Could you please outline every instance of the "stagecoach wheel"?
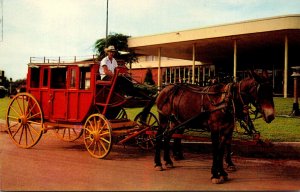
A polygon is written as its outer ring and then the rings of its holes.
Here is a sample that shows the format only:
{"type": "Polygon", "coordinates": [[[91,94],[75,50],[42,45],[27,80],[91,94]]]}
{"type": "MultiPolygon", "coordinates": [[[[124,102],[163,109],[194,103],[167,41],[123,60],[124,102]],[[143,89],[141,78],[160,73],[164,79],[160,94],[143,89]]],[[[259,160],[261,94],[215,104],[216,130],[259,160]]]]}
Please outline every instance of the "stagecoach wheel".
{"type": "Polygon", "coordinates": [[[105,158],[109,153],[112,147],[112,129],[110,124],[106,117],[101,114],[93,114],[89,116],[84,125],[84,141],[86,148],[90,154],[91,155],[96,158],[105,158]]]}
{"type": "Polygon", "coordinates": [[[29,148],[34,146],[40,139],[44,130],[43,125],[43,116],[42,111],[38,102],[31,94],[25,93],[19,93],[13,98],[8,107],[7,113],[6,117],[7,129],[9,135],[16,145],[22,148],[29,148]]]}
{"type": "MultiPolygon", "coordinates": [[[[156,116],[151,112],[148,114],[145,122],[141,122],[142,112],[141,112],[135,117],[134,121],[137,122],[138,125],[142,127],[150,127],[149,130],[150,131],[155,131],[158,129],[159,123],[159,122],[156,116]]],[[[155,136],[152,134],[143,133],[143,134],[138,135],[135,139],[139,147],[145,150],[150,150],[154,148],[154,142],[153,140],[155,136]]]]}
{"type": "Polygon", "coordinates": [[[55,129],[54,130],[54,134],[60,139],[64,141],[71,142],[76,140],[81,137],[81,136],[83,133],[83,129],[79,130],[74,128],[57,128],[55,129]]]}

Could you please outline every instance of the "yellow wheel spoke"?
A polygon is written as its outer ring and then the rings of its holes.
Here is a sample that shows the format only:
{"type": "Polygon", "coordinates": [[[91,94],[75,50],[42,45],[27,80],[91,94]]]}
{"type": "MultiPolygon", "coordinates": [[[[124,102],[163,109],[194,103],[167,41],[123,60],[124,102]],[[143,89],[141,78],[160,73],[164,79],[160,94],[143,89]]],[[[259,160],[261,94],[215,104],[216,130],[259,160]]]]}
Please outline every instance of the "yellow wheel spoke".
{"type": "Polygon", "coordinates": [[[89,132],[89,134],[93,131],[87,128],[84,129],[89,132]]]}
{"type": "Polygon", "coordinates": [[[18,120],[20,118],[18,117],[12,116],[8,116],[8,118],[14,119],[18,120]]]}
{"type": "Polygon", "coordinates": [[[102,141],[104,141],[109,144],[111,142],[105,139],[106,138],[101,138],[102,141]]]}
{"type": "Polygon", "coordinates": [[[17,121],[16,123],[8,127],[8,129],[10,129],[15,126],[19,124],[17,121]]]}
{"type": "Polygon", "coordinates": [[[22,128],[21,134],[19,140],[19,144],[21,144],[21,140],[23,136],[24,126],[21,126],[22,128]]]}
{"type": "Polygon", "coordinates": [[[39,135],[39,134],[31,124],[28,124],[37,135],[39,135]]]}
{"type": "Polygon", "coordinates": [[[10,110],[11,109],[19,116],[20,116],[22,115],[18,112],[16,110],[13,106],[10,106],[10,110]]]}
{"type": "Polygon", "coordinates": [[[64,129],[62,137],[65,138],[66,130],[67,129],[64,129]]]}
{"type": "Polygon", "coordinates": [[[19,131],[22,126],[21,123],[17,130],[14,134],[13,136],[12,134],[13,139],[15,136],[19,131]]]}
{"type": "Polygon", "coordinates": [[[74,128],[70,129],[73,131],[76,136],[78,136],[78,134],[75,130],[74,128]]]}
{"type": "Polygon", "coordinates": [[[27,121],[29,125],[30,124],[41,125],[41,123],[39,122],[31,121],[27,121]]]}
{"type": "Polygon", "coordinates": [[[69,129],[67,129],[69,134],[68,135],[70,140],[71,136],[71,129],[67,128],[69,129]]]}
{"type": "Polygon", "coordinates": [[[100,141],[99,141],[101,145],[105,152],[109,151],[108,150],[104,144],[100,141]]]}
{"type": "Polygon", "coordinates": [[[27,132],[27,125],[24,125],[25,129],[25,139],[26,147],[28,145],[28,141],[27,132]]]}
{"type": "Polygon", "coordinates": [[[97,142],[94,142],[93,154],[95,154],[97,142]]]}
{"type": "Polygon", "coordinates": [[[27,114],[27,119],[28,117],[29,119],[28,114],[32,113],[31,112],[34,108],[36,104],[35,102],[34,104],[30,109],[27,114]]]}
{"type": "Polygon", "coordinates": [[[101,150],[102,152],[99,142],[97,142],[98,152],[99,150],[99,155],[101,155],[101,150]]]}
{"type": "Polygon", "coordinates": [[[18,97],[16,100],[16,101],[20,110],[21,114],[25,114],[24,113],[18,101],[18,97]]]}
{"type": "Polygon", "coordinates": [[[38,115],[41,115],[41,113],[37,113],[33,115],[32,115],[27,118],[28,120],[38,115]]]}
{"type": "Polygon", "coordinates": [[[28,125],[28,131],[31,138],[32,142],[34,142],[34,139],[31,131],[28,125]]]}
{"type": "Polygon", "coordinates": [[[100,134],[98,135],[102,136],[109,135],[111,133],[108,131],[100,134]]]}
{"type": "Polygon", "coordinates": [[[96,117],[93,117],[94,126],[94,130],[96,130],[97,126],[96,117]]]}
{"type": "Polygon", "coordinates": [[[91,142],[87,148],[90,149],[90,148],[94,142],[95,141],[91,141],[91,142]]]}
{"type": "Polygon", "coordinates": [[[93,129],[91,130],[95,130],[93,125],[92,125],[91,121],[88,121],[88,123],[89,123],[91,128],[93,129]]]}

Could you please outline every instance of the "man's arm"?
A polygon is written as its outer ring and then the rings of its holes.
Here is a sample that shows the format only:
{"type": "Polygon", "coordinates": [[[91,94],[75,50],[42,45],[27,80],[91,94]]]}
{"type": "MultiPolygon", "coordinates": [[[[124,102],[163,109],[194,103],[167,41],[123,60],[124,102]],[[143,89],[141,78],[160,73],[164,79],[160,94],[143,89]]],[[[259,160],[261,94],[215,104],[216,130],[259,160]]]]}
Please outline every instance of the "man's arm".
{"type": "Polygon", "coordinates": [[[113,72],[109,70],[107,66],[105,65],[101,66],[103,67],[104,74],[108,76],[112,76],[111,77],[113,76],[113,72]]]}

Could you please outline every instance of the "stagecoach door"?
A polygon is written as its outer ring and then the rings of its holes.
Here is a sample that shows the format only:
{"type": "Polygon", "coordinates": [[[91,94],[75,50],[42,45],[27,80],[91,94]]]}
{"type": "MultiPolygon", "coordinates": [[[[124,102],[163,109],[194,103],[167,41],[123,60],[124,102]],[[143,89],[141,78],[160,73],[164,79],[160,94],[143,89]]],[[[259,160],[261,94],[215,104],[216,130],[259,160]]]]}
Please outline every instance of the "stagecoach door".
{"type": "Polygon", "coordinates": [[[50,106],[50,113],[49,115],[51,120],[66,120],[67,104],[68,103],[66,95],[67,93],[66,89],[67,69],[66,67],[61,67],[59,68],[53,68],[51,69],[50,86],[49,96],[50,106]]]}

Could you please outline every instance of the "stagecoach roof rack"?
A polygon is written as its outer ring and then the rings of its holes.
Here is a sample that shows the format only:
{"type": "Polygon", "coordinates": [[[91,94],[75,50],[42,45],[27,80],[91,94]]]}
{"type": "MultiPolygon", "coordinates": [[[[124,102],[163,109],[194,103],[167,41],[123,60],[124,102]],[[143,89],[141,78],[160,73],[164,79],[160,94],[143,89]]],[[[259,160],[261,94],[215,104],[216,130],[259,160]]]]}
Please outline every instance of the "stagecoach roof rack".
{"type": "Polygon", "coordinates": [[[93,64],[98,63],[98,56],[96,55],[90,55],[88,56],[66,56],[60,57],[62,56],[56,57],[30,57],[30,62],[28,65],[32,67],[34,66],[43,65],[53,65],[57,66],[62,65],[70,65],[79,64],[77,65],[93,64]]]}

